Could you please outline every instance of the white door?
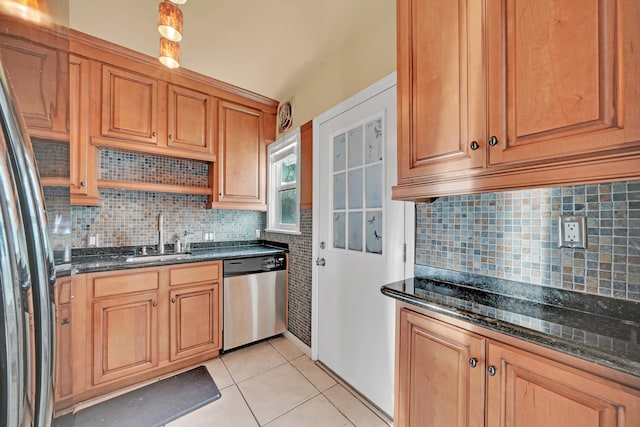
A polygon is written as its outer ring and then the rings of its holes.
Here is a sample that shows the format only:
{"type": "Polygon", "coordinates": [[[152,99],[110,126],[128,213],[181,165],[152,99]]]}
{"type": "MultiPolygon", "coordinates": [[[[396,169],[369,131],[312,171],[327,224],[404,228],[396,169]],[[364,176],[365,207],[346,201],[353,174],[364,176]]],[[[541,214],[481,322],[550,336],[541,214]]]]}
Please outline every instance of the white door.
{"type": "Polygon", "coordinates": [[[392,185],[396,184],[396,88],[394,74],[314,120],[314,180],[314,260],[318,261],[314,267],[314,322],[312,346],[313,355],[388,414],[393,414],[395,311],[393,301],[379,292],[381,285],[405,278],[404,246],[405,242],[405,206],[411,215],[413,207],[390,199],[392,185]]]}

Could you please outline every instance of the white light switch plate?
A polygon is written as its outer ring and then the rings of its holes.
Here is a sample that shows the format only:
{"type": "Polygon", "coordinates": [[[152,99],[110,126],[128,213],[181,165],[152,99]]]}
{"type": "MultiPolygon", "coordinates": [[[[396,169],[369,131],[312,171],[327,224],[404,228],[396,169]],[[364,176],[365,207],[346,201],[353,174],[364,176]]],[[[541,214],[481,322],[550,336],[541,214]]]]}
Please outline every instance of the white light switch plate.
{"type": "Polygon", "coordinates": [[[586,249],[587,245],[587,231],[586,216],[582,215],[574,216],[563,215],[559,217],[558,228],[558,237],[559,235],[558,247],[562,248],[562,247],[578,249],[586,249]]]}

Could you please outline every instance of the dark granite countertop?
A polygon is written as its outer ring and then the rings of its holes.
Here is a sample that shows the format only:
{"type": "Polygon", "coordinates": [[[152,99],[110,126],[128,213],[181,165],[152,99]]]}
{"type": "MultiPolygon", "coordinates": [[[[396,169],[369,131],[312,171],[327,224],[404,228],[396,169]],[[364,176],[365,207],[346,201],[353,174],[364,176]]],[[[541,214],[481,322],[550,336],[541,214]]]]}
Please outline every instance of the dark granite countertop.
{"type": "MultiPolygon", "coordinates": [[[[288,251],[287,247],[278,243],[262,241],[249,241],[245,242],[193,243],[189,253],[179,254],[178,258],[162,260],[153,257],[156,253],[149,253],[149,262],[142,258],[135,262],[126,262],[127,258],[137,253],[138,247],[132,246],[107,248],[73,249],[71,263],[67,271],[60,269],[59,278],[71,274],[108,271],[176,264],[189,263],[236,258],[243,258],[255,256],[281,254],[288,251]]],[[[172,251],[167,245],[164,255],[173,255],[172,251]]]]}
{"type": "Polygon", "coordinates": [[[640,377],[640,303],[548,287],[443,270],[422,267],[415,272],[421,276],[385,285],[381,289],[382,293],[393,298],[430,310],[468,321],[477,325],[572,355],[605,366],[640,377]]]}

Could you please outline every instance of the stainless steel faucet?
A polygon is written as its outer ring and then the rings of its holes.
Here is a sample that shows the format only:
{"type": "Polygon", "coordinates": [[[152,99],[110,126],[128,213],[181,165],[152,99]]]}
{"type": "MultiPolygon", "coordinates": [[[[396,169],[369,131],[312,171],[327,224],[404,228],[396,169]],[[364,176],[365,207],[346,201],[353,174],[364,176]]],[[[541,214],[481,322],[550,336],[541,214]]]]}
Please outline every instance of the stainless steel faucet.
{"type": "Polygon", "coordinates": [[[163,222],[163,218],[164,220],[163,214],[159,214],[158,217],[158,229],[159,233],[158,252],[159,254],[163,254],[165,253],[164,246],[164,237],[163,222]]]}

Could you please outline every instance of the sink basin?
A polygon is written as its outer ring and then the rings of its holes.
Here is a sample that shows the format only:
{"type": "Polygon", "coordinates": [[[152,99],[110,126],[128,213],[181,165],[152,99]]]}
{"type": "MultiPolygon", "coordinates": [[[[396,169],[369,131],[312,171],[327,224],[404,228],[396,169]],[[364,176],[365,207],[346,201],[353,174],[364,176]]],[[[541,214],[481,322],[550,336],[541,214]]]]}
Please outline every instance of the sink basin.
{"type": "Polygon", "coordinates": [[[188,253],[180,253],[176,254],[171,254],[136,256],[131,256],[127,257],[125,261],[128,263],[157,262],[177,260],[183,259],[188,257],[191,255],[188,253]]]}

